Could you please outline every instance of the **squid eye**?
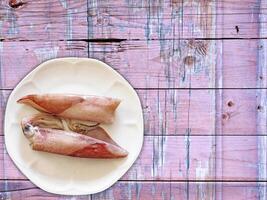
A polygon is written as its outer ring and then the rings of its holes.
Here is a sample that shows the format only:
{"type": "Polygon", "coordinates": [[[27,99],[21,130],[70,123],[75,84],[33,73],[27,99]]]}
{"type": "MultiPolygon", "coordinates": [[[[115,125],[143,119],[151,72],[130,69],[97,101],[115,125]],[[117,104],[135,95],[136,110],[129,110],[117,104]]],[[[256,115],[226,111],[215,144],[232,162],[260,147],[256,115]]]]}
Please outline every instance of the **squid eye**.
{"type": "Polygon", "coordinates": [[[26,131],[30,131],[32,126],[30,124],[26,124],[24,127],[25,132],[26,131]]]}
{"type": "Polygon", "coordinates": [[[28,138],[30,138],[34,136],[35,132],[34,127],[30,124],[28,123],[23,126],[23,131],[24,135],[28,138]]]}

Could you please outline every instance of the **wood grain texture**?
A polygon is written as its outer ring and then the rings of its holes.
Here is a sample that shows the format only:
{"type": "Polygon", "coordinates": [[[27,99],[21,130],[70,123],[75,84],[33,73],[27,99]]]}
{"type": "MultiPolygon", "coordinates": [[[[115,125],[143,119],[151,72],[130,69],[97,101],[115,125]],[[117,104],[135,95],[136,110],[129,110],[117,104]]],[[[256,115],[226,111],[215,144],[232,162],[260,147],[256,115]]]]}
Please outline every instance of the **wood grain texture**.
{"type": "MultiPolygon", "coordinates": [[[[259,22],[258,16],[260,12],[258,2],[253,0],[248,0],[241,5],[236,1],[225,0],[215,1],[194,1],[190,0],[182,1],[143,1],[142,3],[138,1],[116,1],[112,2],[106,1],[89,1],[88,8],[88,20],[87,17],[87,1],[52,0],[46,1],[42,0],[37,2],[30,0],[24,0],[25,3],[18,6],[11,7],[8,0],[3,0],[0,5],[0,15],[3,21],[1,28],[1,38],[8,40],[61,40],[84,39],[114,38],[125,39],[170,39],[193,38],[257,38],[259,35],[257,27],[265,22],[259,22]]],[[[266,9],[267,5],[263,4],[262,7],[266,9]]],[[[264,31],[262,36],[267,36],[264,31]]]]}
{"type": "MultiPolygon", "coordinates": [[[[262,3],[262,10],[260,11],[258,2],[253,0],[242,1],[242,4],[235,0],[224,0],[212,1],[208,0],[194,1],[190,0],[144,1],[124,1],[120,0],[115,2],[105,1],[89,1],[89,14],[88,18],[90,30],[89,31],[89,38],[110,38],[133,39],[142,39],[146,40],[151,39],[174,39],[197,38],[259,38],[258,26],[266,24],[258,19],[258,15],[267,7],[266,3],[262,3]]],[[[266,36],[267,32],[263,32],[262,37],[266,36]]]]}
{"type": "Polygon", "coordinates": [[[46,192],[40,189],[33,184],[29,181],[16,181],[12,180],[10,181],[0,181],[0,199],[3,200],[13,199],[20,200],[26,199],[33,200],[63,200],[61,199],[68,200],[74,200],[72,199],[81,200],[91,200],[91,199],[90,195],[84,196],[71,196],[57,195],[46,192]]]}
{"type": "Polygon", "coordinates": [[[9,88],[14,86],[28,73],[34,68],[41,63],[45,61],[53,58],[62,57],[87,57],[87,43],[79,41],[72,42],[71,46],[68,45],[68,42],[64,41],[48,41],[46,42],[0,42],[0,46],[1,60],[0,64],[1,70],[1,80],[0,84],[1,88],[9,88]]]}
{"type": "Polygon", "coordinates": [[[35,200],[38,195],[38,200],[48,199],[51,200],[67,199],[66,200],[74,199],[81,200],[118,200],[145,200],[149,199],[160,200],[164,199],[173,200],[179,199],[180,200],[192,199],[203,200],[209,199],[210,195],[209,188],[215,187],[217,192],[213,195],[218,199],[222,198],[225,199],[229,199],[242,200],[247,199],[252,200],[256,200],[260,197],[259,189],[266,189],[266,184],[262,182],[259,186],[255,183],[242,183],[234,182],[230,183],[212,182],[208,183],[204,182],[193,183],[189,183],[188,187],[189,193],[187,193],[187,183],[185,182],[135,182],[131,182],[119,181],[110,188],[103,192],[91,195],[77,196],[71,196],[53,195],[39,189],[29,181],[0,181],[0,186],[1,190],[0,194],[0,198],[5,199],[11,199],[22,200],[24,199],[35,200]]]}
{"type": "MultiPolygon", "coordinates": [[[[262,110],[264,103],[260,104],[257,104],[258,98],[258,89],[242,90],[243,89],[212,90],[138,90],[137,92],[140,98],[143,107],[144,119],[145,135],[157,135],[161,136],[174,135],[186,135],[188,130],[190,130],[190,135],[253,135],[266,135],[266,131],[259,129],[258,131],[256,127],[265,127],[266,123],[264,120],[256,122],[260,116],[264,114],[262,110]],[[219,103],[223,106],[215,110],[215,103],[219,103]],[[215,130],[215,126],[221,126],[221,132],[215,130]],[[219,93],[223,93],[220,99],[216,97],[219,93]],[[257,108],[262,105],[261,109],[257,108]]],[[[0,121],[3,122],[4,116],[4,112],[7,99],[11,91],[7,90],[0,91],[2,105],[0,108],[0,121]]],[[[266,89],[259,90],[266,93],[266,89]]],[[[0,135],[2,135],[3,131],[0,131],[0,135]]],[[[22,105],[13,105],[17,107],[22,105]]]]}
{"type": "MultiPolygon", "coordinates": [[[[2,73],[1,78],[2,89],[12,89],[18,82],[22,78],[32,69],[43,61],[56,57],[77,56],[96,58],[106,62],[126,78],[136,88],[256,88],[258,77],[256,76],[257,68],[257,53],[259,40],[225,41],[221,42],[202,41],[189,40],[183,41],[174,41],[170,40],[165,42],[157,41],[128,41],[113,43],[99,42],[89,43],[89,53],[87,53],[87,43],[79,41],[73,42],[69,47],[68,42],[62,41],[38,42],[0,42],[1,64],[2,73]],[[222,61],[221,66],[217,60],[217,55],[222,61]],[[20,60],[20,62],[15,61],[20,60]]],[[[263,74],[261,78],[266,79],[266,74],[263,74]]]]}
{"type": "MultiPolygon", "coordinates": [[[[142,151],[138,159],[131,168],[122,178],[122,180],[148,180],[183,181],[187,180],[196,181],[214,180],[221,181],[267,181],[267,177],[259,177],[258,172],[258,164],[266,165],[265,161],[258,161],[258,152],[262,151],[258,145],[258,139],[254,136],[217,136],[215,143],[213,136],[190,136],[187,138],[184,136],[145,136],[142,151]],[[218,162],[222,163],[219,167],[213,164],[218,162]]],[[[0,172],[0,179],[21,179],[25,180],[26,178],[15,166],[6,152],[4,146],[3,136],[0,136],[1,147],[0,156],[0,160],[3,166],[0,172]]]]}
{"type": "Polygon", "coordinates": [[[152,1],[122,0],[115,1],[95,0],[83,1],[59,0],[38,1],[28,0],[11,0],[2,0],[0,4],[0,155],[0,199],[138,199],[196,199],[200,200],[223,199],[254,199],[265,200],[267,196],[267,169],[267,135],[267,67],[266,58],[267,46],[266,42],[267,32],[266,25],[267,5],[266,1],[246,0],[241,2],[236,0],[201,1],[183,0],[152,1]],[[49,194],[37,188],[16,168],[5,150],[2,127],[6,102],[9,93],[26,74],[41,62],[53,58],[67,56],[90,57],[99,59],[107,63],[128,79],[136,89],[141,100],[145,119],[145,140],[141,155],[125,176],[111,188],[99,194],[83,196],[63,196],[49,194]]]}
{"type": "Polygon", "coordinates": [[[98,194],[92,195],[92,199],[98,200],[119,199],[117,200],[130,199],[144,200],[149,199],[161,200],[163,199],[174,200],[178,199],[181,200],[194,199],[199,200],[220,199],[229,199],[242,200],[246,199],[255,200],[259,197],[259,188],[266,189],[266,185],[264,183],[259,187],[254,183],[222,183],[218,182],[216,183],[212,182],[210,183],[202,182],[196,183],[174,182],[139,182],[135,183],[129,182],[122,182],[120,181],[111,188],[103,192],[98,194]],[[211,188],[217,188],[213,194],[211,188]]]}
{"type": "MultiPolygon", "coordinates": [[[[259,113],[257,119],[257,131],[260,133],[267,132],[267,91],[262,90],[258,90],[257,97],[258,97],[257,101],[258,107],[257,106],[259,113]]],[[[266,56],[267,50],[267,44],[266,40],[261,39],[259,43],[260,47],[258,61],[258,66],[257,70],[258,82],[257,81],[258,86],[267,88],[267,80],[265,77],[267,74],[267,60],[266,56]]],[[[262,151],[259,151],[258,155],[259,163],[258,170],[259,178],[262,177],[267,177],[267,165],[261,164],[264,163],[267,159],[267,137],[265,136],[263,137],[258,137],[258,148],[262,149],[262,151]]],[[[260,1],[260,9],[261,13],[258,18],[262,21],[266,21],[266,16],[267,12],[264,8],[265,1],[260,1]]],[[[267,198],[267,190],[262,188],[261,187],[260,192],[259,200],[263,200],[267,198]]],[[[266,25],[261,25],[259,29],[260,31],[260,36],[264,35],[264,33],[267,29],[266,30],[266,25]]]]}
{"type": "Polygon", "coordinates": [[[39,41],[41,40],[45,41],[58,40],[69,40],[69,41],[77,39],[83,39],[87,38],[87,1],[85,0],[74,1],[68,0],[22,0],[24,1],[17,0],[13,0],[14,7],[10,0],[2,0],[0,4],[0,18],[2,23],[0,25],[0,39],[5,41],[14,40],[20,41],[21,40],[35,40],[39,41]],[[19,2],[24,2],[20,4],[19,2]]]}

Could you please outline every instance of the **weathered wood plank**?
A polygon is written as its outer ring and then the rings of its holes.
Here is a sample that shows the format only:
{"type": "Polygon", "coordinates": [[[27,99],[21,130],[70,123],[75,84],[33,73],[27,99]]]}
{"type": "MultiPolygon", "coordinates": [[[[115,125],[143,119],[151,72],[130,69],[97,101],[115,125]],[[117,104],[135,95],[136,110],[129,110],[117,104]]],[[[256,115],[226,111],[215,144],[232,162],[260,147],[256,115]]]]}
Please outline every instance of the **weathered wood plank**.
{"type": "MultiPolygon", "coordinates": [[[[257,103],[258,99],[257,95],[258,93],[257,89],[241,90],[234,89],[234,90],[227,89],[227,90],[159,90],[136,90],[141,100],[144,116],[145,135],[186,135],[189,128],[190,130],[190,135],[266,135],[265,131],[257,130],[257,126],[261,126],[264,127],[266,122],[263,120],[257,122],[257,117],[263,114],[261,110],[266,108],[266,103],[259,104],[260,106],[260,110],[257,103]],[[215,101],[223,106],[219,109],[215,110],[214,103],[215,101]],[[215,130],[215,125],[222,127],[220,132],[215,130]],[[216,96],[218,93],[222,93],[222,98],[218,100],[216,96]],[[217,124],[215,124],[215,120],[217,120],[217,124]]],[[[2,90],[0,94],[2,94],[0,112],[0,121],[3,122],[4,116],[4,112],[7,99],[11,91],[2,90]]],[[[266,89],[262,89],[263,93],[267,91],[266,89]]],[[[0,135],[4,133],[0,130],[0,135]]]]}
{"type": "Polygon", "coordinates": [[[74,200],[72,199],[79,200],[91,200],[91,196],[90,195],[78,196],[71,196],[57,195],[46,192],[40,189],[33,184],[29,181],[0,181],[0,199],[3,200],[11,199],[22,200],[26,199],[33,200],[74,200]]]}
{"type": "Polygon", "coordinates": [[[61,40],[86,39],[88,30],[87,25],[87,1],[85,0],[78,1],[60,0],[40,0],[37,2],[33,0],[3,0],[0,4],[0,18],[2,23],[0,25],[0,39],[9,40],[38,40],[36,41],[45,40],[43,41],[52,40],[61,40]]]}
{"type": "MultiPolygon", "coordinates": [[[[89,1],[88,19],[89,25],[89,39],[104,38],[137,39],[169,39],[192,38],[241,38],[247,38],[258,37],[258,33],[257,28],[259,24],[264,24],[264,22],[259,22],[258,17],[260,11],[257,1],[251,0],[239,4],[238,1],[194,1],[190,0],[182,1],[120,1],[89,1]],[[223,16],[222,20],[215,20],[221,16],[223,16]]],[[[87,39],[87,1],[76,1],[58,0],[38,1],[38,4],[31,0],[24,0],[25,4],[11,7],[8,0],[0,2],[0,15],[3,21],[1,35],[2,38],[16,40],[56,40],[87,39]]],[[[263,8],[267,8],[264,3],[263,8]]],[[[265,32],[263,36],[267,36],[265,32]]]]}
{"type": "MultiPolygon", "coordinates": [[[[214,143],[213,138],[215,136],[189,136],[189,138],[182,136],[145,136],[143,149],[138,159],[127,173],[123,176],[122,180],[170,180],[183,181],[187,180],[196,181],[214,180],[233,181],[267,181],[267,177],[258,177],[258,169],[259,161],[263,165],[267,165],[258,159],[258,153],[263,150],[258,145],[258,139],[254,136],[216,136],[216,143],[214,143]],[[219,166],[214,167],[213,163],[218,162],[223,163],[219,166]]],[[[13,163],[5,151],[4,146],[3,136],[0,136],[1,147],[0,152],[0,163],[3,163],[4,167],[0,170],[0,179],[25,179],[25,178],[14,165],[13,163]]]]}
{"type": "MultiPolygon", "coordinates": [[[[216,25],[217,31],[217,37],[222,38],[251,38],[266,37],[267,32],[263,32],[263,33],[260,37],[259,33],[259,26],[265,25],[265,22],[259,20],[259,14],[262,12],[259,8],[259,2],[255,0],[248,0],[242,1],[242,5],[238,0],[221,0],[217,2],[217,12],[219,16],[217,14],[217,21],[216,25]]],[[[267,4],[266,2],[262,4],[264,10],[267,8],[267,4]]]]}
{"type": "Polygon", "coordinates": [[[215,182],[205,183],[207,182],[190,183],[188,184],[184,182],[140,182],[134,183],[121,181],[116,183],[113,187],[103,192],[98,194],[92,195],[92,199],[97,200],[108,200],[113,198],[117,200],[132,199],[144,200],[149,199],[161,200],[164,199],[174,200],[175,199],[183,200],[190,199],[202,200],[217,199],[231,200],[233,199],[238,200],[242,200],[246,199],[255,200],[259,197],[259,188],[264,189],[266,189],[266,184],[262,184],[262,185],[258,187],[256,183],[225,183],[215,182]],[[211,192],[210,188],[216,188],[216,192],[212,193],[211,192]]]}
{"type": "MultiPolygon", "coordinates": [[[[261,135],[267,132],[267,91],[262,90],[258,90],[257,93],[257,103],[258,107],[257,128],[257,132],[261,135]]],[[[259,53],[257,71],[257,75],[258,79],[257,86],[259,87],[263,87],[267,88],[267,79],[265,78],[267,75],[267,59],[266,55],[267,51],[267,41],[265,40],[260,40],[259,43],[260,48],[259,53]]],[[[264,137],[258,137],[258,148],[263,150],[258,152],[258,157],[259,163],[258,167],[258,171],[259,177],[266,177],[267,175],[267,165],[262,164],[267,161],[267,136],[262,136],[264,137]]],[[[264,4],[267,2],[261,1],[260,2],[260,9],[261,13],[258,19],[262,22],[266,22],[266,16],[267,12],[265,8],[264,10],[264,4]]],[[[262,188],[261,187],[260,193],[259,200],[263,200],[267,198],[267,190],[262,188]]],[[[260,31],[260,36],[264,35],[265,34],[263,33],[267,31],[267,29],[266,25],[261,25],[259,29],[260,31]]]]}
{"type": "MultiPolygon", "coordinates": [[[[257,81],[256,73],[258,44],[259,40],[223,41],[223,47],[222,52],[216,50],[214,42],[201,40],[199,41],[192,40],[178,41],[169,40],[164,42],[160,41],[127,41],[111,43],[107,42],[102,43],[100,42],[89,43],[89,57],[96,58],[101,60],[107,63],[128,79],[135,88],[218,88],[218,82],[223,80],[222,88],[257,88],[256,80],[257,81]],[[216,64],[216,56],[222,56],[222,65],[216,64]],[[221,76],[215,79],[215,75],[222,71],[221,76]]],[[[1,60],[1,67],[2,73],[1,78],[2,88],[8,88],[12,89],[18,82],[28,72],[41,62],[50,58],[66,56],[80,56],[87,57],[87,42],[73,42],[71,48],[65,41],[57,42],[4,42],[0,43],[1,60]]]]}
{"type": "Polygon", "coordinates": [[[87,48],[87,43],[79,41],[72,42],[71,46],[68,45],[68,42],[64,41],[52,41],[48,42],[0,42],[0,59],[1,77],[0,84],[1,88],[7,88],[12,87],[20,81],[28,72],[39,64],[46,60],[59,57],[67,57],[71,56],[76,57],[87,57],[88,53],[87,48]]]}
{"type": "MultiPolygon", "coordinates": [[[[111,38],[134,39],[170,39],[193,38],[255,38],[259,37],[258,29],[258,25],[264,25],[265,21],[259,21],[258,17],[260,12],[258,1],[252,0],[247,0],[241,4],[236,0],[226,0],[212,1],[208,0],[194,1],[190,0],[146,1],[124,1],[90,1],[89,6],[89,12],[88,20],[90,28],[89,31],[89,38],[111,38]]],[[[262,4],[263,9],[267,9],[267,3],[262,4]]],[[[267,32],[263,32],[262,37],[266,36],[267,32]]]]}
{"type": "MultiPolygon", "coordinates": [[[[220,67],[218,63],[216,64],[217,69],[223,71],[220,78],[223,80],[217,80],[223,82],[222,88],[230,88],[234,87],[235,88],[239,87],[244,88],[251,88],[256,87],[257,75],[257,68],[259,45],[259,40],[240,41],[236,40],[232,41],[228,40],[229,41],[218,41],[222,43],[222,53],[218,52],[217,56],[222,56],[222,64],[220,67]]],[[[264,79],[267,78],[265,75],[264,79]]]]}
{"type": "MultiPolygon", "coordinates": [[[[223,182],[225,183],[217,182],[212,182],[208,183],[204,182],[193,183],[189,183],[188,194],[187,191],[187,182],[132,182],[119,181],[110,188],[101,193],[76,197],[74,199],[110,200],[114,199],[119,200],[131,199],[141,200],[154,199],[156,200],[167,199],[171,200],[176,199],[182,200],[191,199],[203,200],[210,199],[211,195],[208,188],[215,187],[216,191],[215,195],[216,199],[232,200],[230,199],[241,200],[247,199],[252,200],[257,200],[260,195],[259,193],[259,189],[266,189],[266,184],[262,182],[260,186],[254,183],[223,182]]],[[[39,189],[29,181],[0,181],[0,186],[1,190],[0,197],[3,199],[14,199],[18,200],[29,199],[36,199],[37,195],[39,200],[44,199],[65,199],[63,200],[73,199],[73,196],[53,195],[39,189]]]]}

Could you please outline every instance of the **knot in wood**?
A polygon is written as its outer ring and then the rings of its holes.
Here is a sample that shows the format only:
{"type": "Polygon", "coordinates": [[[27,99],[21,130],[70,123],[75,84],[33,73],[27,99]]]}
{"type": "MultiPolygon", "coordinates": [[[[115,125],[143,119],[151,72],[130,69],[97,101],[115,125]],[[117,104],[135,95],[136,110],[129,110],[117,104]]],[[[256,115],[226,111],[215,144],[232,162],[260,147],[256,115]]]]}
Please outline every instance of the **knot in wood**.
{"type": "Polygon", "coordinates": [[[186,56],[183,60],[184,64],[190,66],[191,66],[196,62],[196,58],[193,56],[186,56]]]}
{"type": "Polygon", "coordinates": [[[22,7],[25,3],[26,5],[26,2],[19,0],[10,0],[9,2],[9,6],[15,9],[22,7]]]}

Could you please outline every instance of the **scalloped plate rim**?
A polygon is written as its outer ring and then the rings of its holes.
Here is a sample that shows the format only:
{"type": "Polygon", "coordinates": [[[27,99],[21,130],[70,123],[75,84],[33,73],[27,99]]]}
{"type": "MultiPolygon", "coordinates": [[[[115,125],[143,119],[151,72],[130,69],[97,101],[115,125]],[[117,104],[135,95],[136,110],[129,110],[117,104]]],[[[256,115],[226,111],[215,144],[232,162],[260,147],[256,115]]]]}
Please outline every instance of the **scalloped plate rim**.
{"type": "Polygon", "coordinates": [[[19,82],[14,88],[10,94],[7,101],[5,109],[4,126],[4,137],[6,149],[7,153],[10,155],[11,159],[15,164],[21,173],[25,175],[31,182],[45,191],[56,194],[65,195],[85,195],[94,194],[103,191],[107,189],[117,182],[131,167],[134,163],[140,154],[143,145],[144,133],[143,115],[141,103],[138,95],[134,89],[126,79],[115,70],[105,63],[99,60],[91,58],[64,57],[58,58],[48,60],[41,63],[32,70],[23,78],[19,82]],[[137,152],[135,157],[131,160],[130,164],[127,165],[126,170],[121,170],[121,174],[117,175],[117,179],[112,181],[108,184],[101,187],[101,186],[96,190],[88,192],[89,191],[79,190],[76,188],[72,188],[76,192],[70,192],[68,187],[67,190],[56,190],[42,186],[38,183],[34,177],[32,177],[32,173],[28,173],[25,169],[24,171],[25,166],[21,166],[22,164],[17,161],[12,155],[6,143],[6,132],[8,128],[8,125],[6,121],[6,114],[10,105],[10,99],[14,98],[15,93],[19,90],[20,86],[22,86],[24,82],[44,67],[48,67],[50,62],[58,61],[62,61],[67,62],[68,60],[71,61],[76,60],[72,64],[76,64],[83,61],[88,62],[96,62],[102,65],[107,69],[114,73],[123,80],[126,85],[136,96],[139,101],[139,106],[141,113],[141,117],[142,121],[141,125],[142,137],[140,138],[141,142],[141,145],[137,152]]]}

